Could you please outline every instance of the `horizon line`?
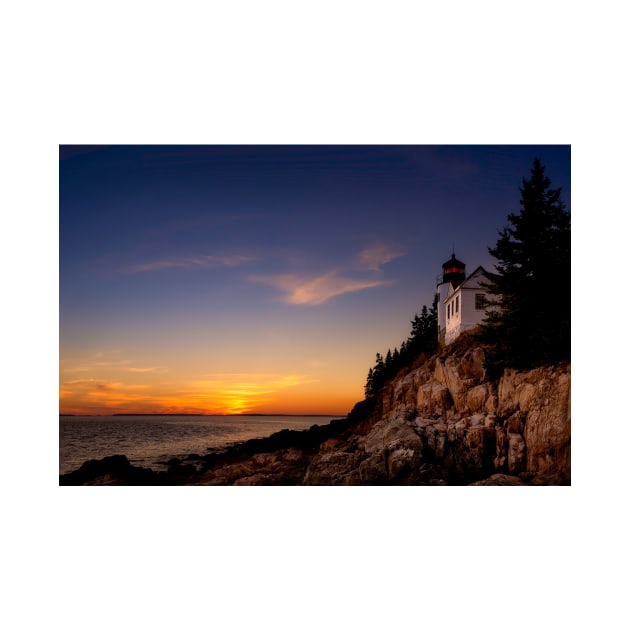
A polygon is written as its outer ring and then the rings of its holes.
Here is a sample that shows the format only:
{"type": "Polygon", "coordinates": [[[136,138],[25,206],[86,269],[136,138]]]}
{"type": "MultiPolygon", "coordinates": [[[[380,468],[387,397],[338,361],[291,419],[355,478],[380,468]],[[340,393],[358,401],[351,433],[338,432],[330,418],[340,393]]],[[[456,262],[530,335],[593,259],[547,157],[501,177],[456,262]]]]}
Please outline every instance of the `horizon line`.
{"type": "Polygon", "coordinates": [[[98,414],[62,413],[57,414],[61,417],[103,417],[126,416],[190,416],[213,417],[229,417],[252,416],[260,416],[264,417],[275,416],[290,416],[313,417],[344,417],[348,415],[348,412],[339,414],[327,413],[237,413],[233,414],[219,413],[213,413],[209,414],[201,413],[120,413],[98,414]]]}

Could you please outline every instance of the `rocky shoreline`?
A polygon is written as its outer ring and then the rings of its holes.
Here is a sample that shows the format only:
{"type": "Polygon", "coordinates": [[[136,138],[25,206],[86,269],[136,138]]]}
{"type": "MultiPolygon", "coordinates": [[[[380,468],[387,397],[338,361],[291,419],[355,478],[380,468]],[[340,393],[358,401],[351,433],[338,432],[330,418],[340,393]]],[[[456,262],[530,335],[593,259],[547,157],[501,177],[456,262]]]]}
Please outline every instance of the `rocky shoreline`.
{"type": "MultiPolygon", "coordinates": [[[[133,466],[125,455],[113,455],[97,460],[86,461],[80,468],[72,472],[60,475],[60,485],[172,485],[197,484],[209,471],[219,469],[225,466],[234,466],[266,453],[282,452],[288,449],[298,449],[306,456],[315,452],[321,443],[348,430],[353,424],[354,417],[351,413],[347,418],[333,420],[327,425],[314,425],[307,430],[295,430],[285,429],[263,438],[256,438],[230,446],[219,452],[213,452],[205,455],[191,454],[183,458],[175,458],[163,463],[169,467],[166,471],[155,471],[149,468],[133,466]]],[[[281,475],[277,482],[287,481],[286,485],[294,485],[297,481],[287,468],[286,475],[281,475]]]]}
{"type": "Polygon", "coordinates": [[[436,356],[421,359],[387,383],[376,397],[358,403],[348,416],[323,426],[315,425],[306,431],[284,430],[265,438],[254,439],[210,455],[191,455],[183,460],[170,460],[167,472],[135,467],[122,455],[86,462],[76,471],[60,476],[60,485],[570,485],[570,364],[553,365],[526,371],[506,370],[498,381],[488,381],[484,367],[484,350],[463,338],[436,356]]]}

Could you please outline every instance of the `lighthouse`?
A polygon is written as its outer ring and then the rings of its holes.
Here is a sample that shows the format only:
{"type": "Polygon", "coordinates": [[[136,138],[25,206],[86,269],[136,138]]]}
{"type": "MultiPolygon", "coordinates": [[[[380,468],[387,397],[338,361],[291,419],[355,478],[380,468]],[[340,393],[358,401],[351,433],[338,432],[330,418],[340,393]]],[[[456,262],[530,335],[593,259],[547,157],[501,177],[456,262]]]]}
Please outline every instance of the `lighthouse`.
{"type": "Polygon", "coordinates": [[[489,275],[482,266],[478,266],[470,275],[466,276],[465,264],[456,258],[454,252],[450,259],[442,265],[442,275],[438,276],[436,290],[438,325],[438,340],[441,345],[447,345],[451,343],[461,334],[475,328],[482,323],[489,311],[495,308],[490,298],[488,285],[489,275]]]}
{"type": "Polygon", "coordinates": [[[445,340],[446,324],[446,308],[445,301],[449,293],[449,289],[452,285],[452,290],[456,289],[466,278],[465,269],[465,263],[457,259],[454,252],[450,259],[442,264],[442,274],[438,277],[438,281],[436,289],[437,297],[438,333],[438,341],[443,344],[445,340]]]}

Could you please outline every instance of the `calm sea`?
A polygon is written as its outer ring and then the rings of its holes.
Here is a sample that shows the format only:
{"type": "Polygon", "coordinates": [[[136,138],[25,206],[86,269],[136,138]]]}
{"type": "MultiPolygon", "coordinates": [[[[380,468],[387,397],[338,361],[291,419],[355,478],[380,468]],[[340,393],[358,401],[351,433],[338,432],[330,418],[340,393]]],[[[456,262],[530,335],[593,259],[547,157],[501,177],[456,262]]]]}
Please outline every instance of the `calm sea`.
{"type": "Polygon", "coordinates": [[[84,461],[116,454],[125,454],[132,464],[157,470],[166,470],[165,462],[174,457],[182,458],[190,454],[202,455],[248,439],[268,436],[285,428],[298,430],[307,429],[315,424],[326,425],[336,416],[113,416],[61,416],[59,420],[59,473],[63,474],[79,468],[84,461]]]}

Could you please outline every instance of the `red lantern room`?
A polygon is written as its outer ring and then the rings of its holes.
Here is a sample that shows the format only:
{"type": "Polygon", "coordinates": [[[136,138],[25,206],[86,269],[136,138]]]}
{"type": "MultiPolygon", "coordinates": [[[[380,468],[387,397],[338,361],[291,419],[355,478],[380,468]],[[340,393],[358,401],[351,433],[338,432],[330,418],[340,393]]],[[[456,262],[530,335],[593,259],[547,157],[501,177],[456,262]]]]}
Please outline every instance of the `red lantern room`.
{"type": "Polygon", "coordinates": [[[451,283],[455,288],[465,280],[465,264],[462,262],[456,259],[454,252],[450,259],[442,265],[443,274],[442,283],[451,283]]]}

